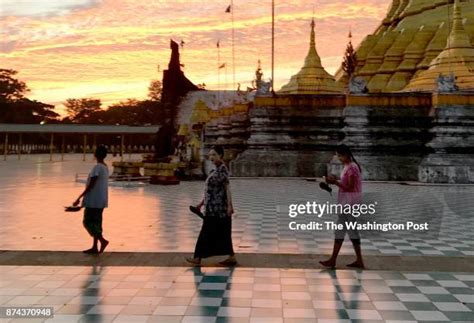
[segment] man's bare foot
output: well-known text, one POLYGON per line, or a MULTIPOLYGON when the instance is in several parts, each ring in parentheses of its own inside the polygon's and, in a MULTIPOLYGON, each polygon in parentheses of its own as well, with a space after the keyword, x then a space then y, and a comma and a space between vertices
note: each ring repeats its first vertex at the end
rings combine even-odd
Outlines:
POLYGON ((360 262, 356 260, 356 261, 352 262, 354 263, 347 264, 347 267, 354 268, 359 268, 364 269, 365 267, 363 262, 360 262))
POLYGON ((105 249, 108 245, 109 243, 110 242, 104 239, 102 243, 101 241, 101 246, 99 252, 100 254, 104 252, 105 249))
POLYGON ((336 262, 330 259, 329 259, 325 261, 319 261, 320 264, 328 268, 330 268, 334 269, 336 265, 336 262))
POLYGON ((90 248, 92 249, 83 250, 83 253, 88 254, 97 254, 100 252, 96 249, 98 248, 90 248))
POLYGON ((187 262, 195 266, 200 266, 201 264, 201 260, 198 258, 186 258, 188 257, 185 258, 187 262))

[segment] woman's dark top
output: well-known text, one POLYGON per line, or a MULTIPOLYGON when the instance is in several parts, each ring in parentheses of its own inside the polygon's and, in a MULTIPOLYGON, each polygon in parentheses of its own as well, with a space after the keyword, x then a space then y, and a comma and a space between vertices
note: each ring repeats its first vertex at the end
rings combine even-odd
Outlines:
POLYGON ((205 216, 216 217, 224 217, 228 216, 227 212, 228 208, 227 186, 229 183, 229 178, 228 171, 223 162, 221 165, 217 166, 215 170, 212 170, 206 180, 206 185, 204 198, 205 212, 205 216))

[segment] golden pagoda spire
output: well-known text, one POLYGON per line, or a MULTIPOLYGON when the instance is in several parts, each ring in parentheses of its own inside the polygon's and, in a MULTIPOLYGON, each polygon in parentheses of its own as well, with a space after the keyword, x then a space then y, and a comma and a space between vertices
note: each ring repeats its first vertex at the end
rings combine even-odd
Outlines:
POLYGON ((447 46, 450 48, 467 48, 471 47, 469 36, 468 36, 464 27, 463 21, 460 4, 459 5, 459 0, 455 0, 454 4, 454 8, 453 23, 450 35, 449 34, 447 46))
POLYGON ((310 44, 308 53, 305 59, 305 66, 308 66, 321 65, 320 58, 318 54, 316 49, 315 34, 315 23, 314 18, 313 16, 311 23, 310 44))
POLYGON ((422 72, 416 77, 405 87, 404 91, 429 91, 433 92, 437 90, 437 81, 439 76, 443 75, 447 76, 453 74, 456 79, 456 84, 460 90, 470 90, 474 89, 474 48, 470 42, 469 37, 464 26, 461 8, 459 0, 455 0, 454 5, 454 11, 452 27, 449 35, 445 49, 430 63, 430 67, 426 70, 422 72))
POLYGON ((278 93, 281 94, 336 94, 343 93, 343 87, 335 82, 335 80, 333 76, 326 72, 321 63, 321 60, 317 52, 315 38, 315 22, 313 17, 311 22, 310 43, 309 49, 302 68, 297 74, 292 76, 288 84, 284 85, 278 93))

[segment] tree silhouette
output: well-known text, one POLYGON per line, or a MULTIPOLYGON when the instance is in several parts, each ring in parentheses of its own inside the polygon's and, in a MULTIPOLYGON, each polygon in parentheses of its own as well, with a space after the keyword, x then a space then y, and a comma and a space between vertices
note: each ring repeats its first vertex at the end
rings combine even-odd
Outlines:
POLYGON ((25 83, 15 78, 17 71, 9 69, 0 69, 0 123, 25 123, 56 122, 59 115, 53 111, 54 106, 26 98, 25 95, 29 90, 25 83))
POLYGON ((353 34, 349 33, 349 42, 346 48, 342 65, 342 67, 348 78, 350 81, 355 72, 357 63, 357 57, 356 52, 354 49, 351 41, 352 35, 353 34))
POLYGON ((75 123, 85 123, 96 113, 101 111, 101 103, 100 99, 86 98, 80 99, 67 99, 64 105, 68 114, 68 118, 75 123))
POLYGON ((14 77, 17 73, 17 71, 9 69, 0 69, 0 100, 4 102, 10 102, 18 100, 24 98, 24 94, 29 91, 29 90, 24 82, 18 80, 14 77))
POLYGON ((135 99, 128 99, 126 100, 110 106, 103 114, 104 119, 107 124, 136 125, 146 125, 159 123, 161 109, 159 109, 160 104, 155 101, 149 100, 140 101, 135 99))
POLYGON ((148 97, 153 101, 159 101, 161 100, 162 90, 162 82, 159 80, 152 80, 148 88, 148 97))

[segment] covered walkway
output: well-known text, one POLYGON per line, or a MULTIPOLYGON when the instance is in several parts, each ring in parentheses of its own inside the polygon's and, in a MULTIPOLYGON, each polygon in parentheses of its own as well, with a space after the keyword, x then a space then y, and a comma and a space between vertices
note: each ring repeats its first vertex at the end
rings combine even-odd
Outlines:
POLYGON ((4 161, 9 153, 9 147, 15 146, 16 155, 21 159, 24 144, 23 135, 28 134, 45 134, 49 135, 49 147, 50 161, 52 161, 55 150, 55 140, 58 135, 61 141, 61 160, 64 160, 64 155, 67 143, 66 140, 66 135, 76 135, 82 137, 82 145, 83 160, 85 161, 88 149, 88 138, 92 137, 92 147, 96 146, 97 135, 116 135, 120 137, 120 154, 123 160, 126 144, 126 139, 130 141, 134 135, 153 135, 157 133, 159 126, 137 126, 115 125, 88 125, 66 124, 0 124, 0 133, 4 135, 3 149, 4 161), (16 138, 15 143, 12 142, 12 138, 16 138))

